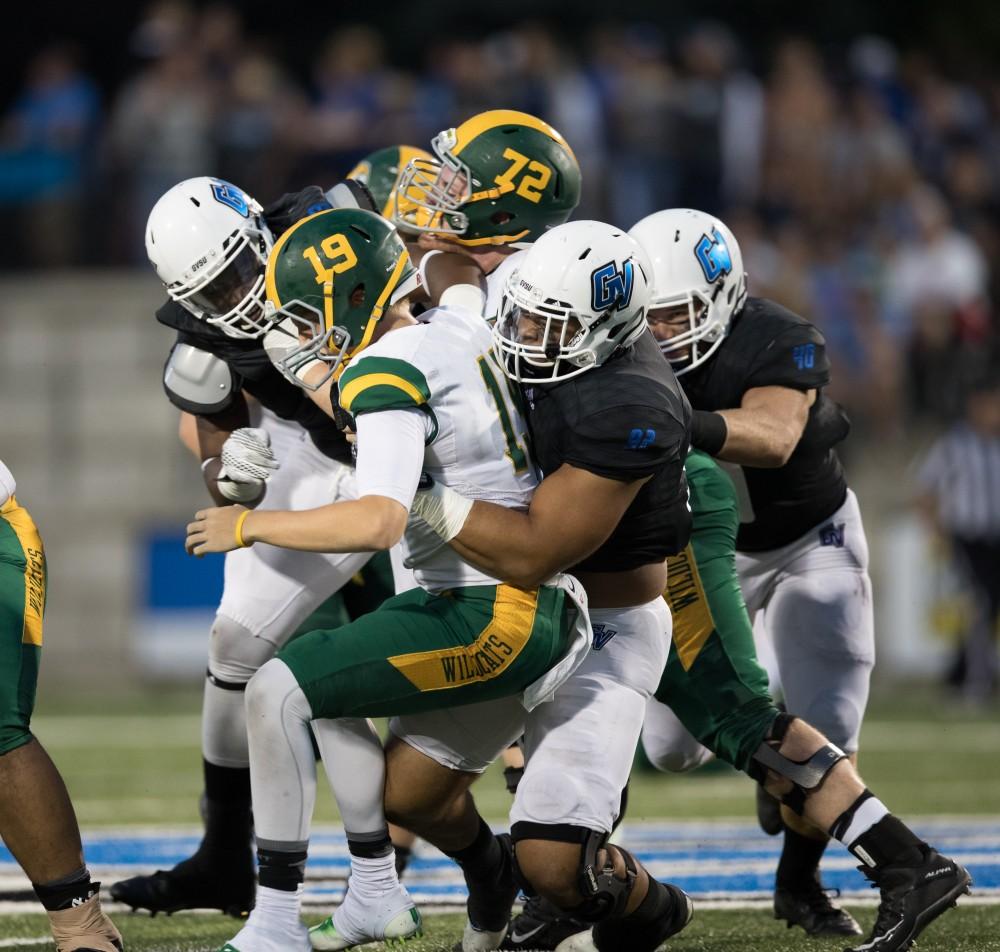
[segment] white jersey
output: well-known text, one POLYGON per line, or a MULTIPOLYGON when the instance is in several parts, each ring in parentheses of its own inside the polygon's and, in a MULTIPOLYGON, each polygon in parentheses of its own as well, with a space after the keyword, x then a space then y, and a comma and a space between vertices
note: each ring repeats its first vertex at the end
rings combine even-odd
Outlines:
MULTIPOLYGON (((526 510, 538 481, 533 462, 529 455, 525 423, 517 408, 508 381, 491 354, 491 331, 480 315, 446 306, 425 313, 420 324, 393 330, 365 349, 346 369, 339 380, 341 406, 356 417, 381 411, 418 409, 425 414, 423 472, 468 498, 526 510)), ((450 548, 411 521, 402 546, 419 584, 429 591, 483 584, 494 584, 498 581, 465 562, 450 548)), ((364 452, 359 423, 359 453, 364 452)))
POLYGON ((0 506, 5 505, 14 494, 16 486, 14 478, 11 472, 0 459, 0 506))
POLYGON ((486 277, 487 287, 487 294, 484 315, 487 320, 492 323, 498 318, 506 283, 509 276, 522 262, 528 249, 523 249, 513 254, 508 256, 486 277))

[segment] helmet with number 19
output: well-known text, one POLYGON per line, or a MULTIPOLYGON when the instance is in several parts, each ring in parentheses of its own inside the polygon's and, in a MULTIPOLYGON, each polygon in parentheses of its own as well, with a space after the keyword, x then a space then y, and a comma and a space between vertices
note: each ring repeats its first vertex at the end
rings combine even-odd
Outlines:
POLYGON ((722 343, 734 314, 743 306, 747 296, 747 281, 739 245, 729 228, 718 218, 697 210, 678 208, 656 212, 639 221, 628 233, 646 250, 652 265, 652 297, 648 318, 663 351, 679 377, 705 363, 722 343), (659 333, 657 323, 661 320, 676 326, 669 336, 659 333))
POLYGON ((261 205, 244 191, 220 179, 201 176, 180 182, 166 192, 155 204, 146 223, 146 252, 169 296, 195 316, 234 338, 257 339, 271 326, 265 314, 264 268, 274 237, 265 222, 261 205))
POLYGON ((313 391, 343 370, 351 359, 371 342, 376 326, 389 307, 417 288, 419 279, 404 244, 393 225, 376 213, 359 209, 338 208, 319 212, 296 223, 279 237, 267 262, 266 287, 269 314, 276 323, 264 344, 277 368, 293 383, 313 391), (322 375, 303 380, 302 369, 317 361, 326 365, 322 375))
POLYGON ((465 245, 505 245, 524 248, 552 228, 566 221, 580 201, 581 175, 575 155, 563 137, 547 123, 527 113, 510 110, 493 110, 476 115, 457 127, 440 132, 431 142, 435 158, 412 157, 400 177, 392 219, 402 230, 429 232, 465 245))

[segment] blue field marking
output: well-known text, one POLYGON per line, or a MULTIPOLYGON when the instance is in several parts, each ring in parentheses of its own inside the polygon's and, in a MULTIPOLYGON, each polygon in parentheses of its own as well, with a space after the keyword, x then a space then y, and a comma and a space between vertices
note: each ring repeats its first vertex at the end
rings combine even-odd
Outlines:
MULTIPOLYGON (((750 824, 700 821, 696 822, 627 823, 623 826, 621 840, 659 879, 672 881, 699 898, 751 899, 770 895, 781 843, 750 824)), ((169 867, 193 854, 201 838, 192 832, 124 831, 87 834, 84 838, 88 866, 106 884, 128 875, 169 867)), ((1000 896, 1000 820, 992 817, 917 821, 914 829, 941 850, 968 867, 975 881, 975 894, 1000 896)), ((343 832, 322 828, 314 833, 308 862, 305 901, 314 905, 329 904, 340 900, 350 863, 343 832)), ((464 903, 466 893, 460 870, 451 860, 422 843, 407 870, 406 883, 416 900, 447 905, 464 903)), ((868 881, 857 871, 855 858, 837 844, 832 844, 823 860, 823 883, 848 895, 871 897, 868 881)), ((0 873, 8 890, 30 887, 6 850, 0 847, 0 873)))

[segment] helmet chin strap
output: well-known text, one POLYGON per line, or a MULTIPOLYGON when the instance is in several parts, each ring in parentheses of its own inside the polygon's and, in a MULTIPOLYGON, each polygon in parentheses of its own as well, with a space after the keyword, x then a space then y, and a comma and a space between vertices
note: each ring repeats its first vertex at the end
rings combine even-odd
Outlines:
POLYGON ((334 323, 333 279, 332 275, 323 283, 324 317, 327 332, 333 329, 334 323))

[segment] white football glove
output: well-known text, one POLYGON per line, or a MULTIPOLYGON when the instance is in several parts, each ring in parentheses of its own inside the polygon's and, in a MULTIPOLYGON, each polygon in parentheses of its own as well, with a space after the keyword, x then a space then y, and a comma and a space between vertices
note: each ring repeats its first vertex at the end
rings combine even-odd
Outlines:
POLYGON ((240 503, 246 503, 260 496, 270 475, 281 467, 270 447, 270 436, 264 428, 248 428, 234 430, 224 443, 221 453, 221 467, 217 481, 220 493, 228 499, 240 503))

